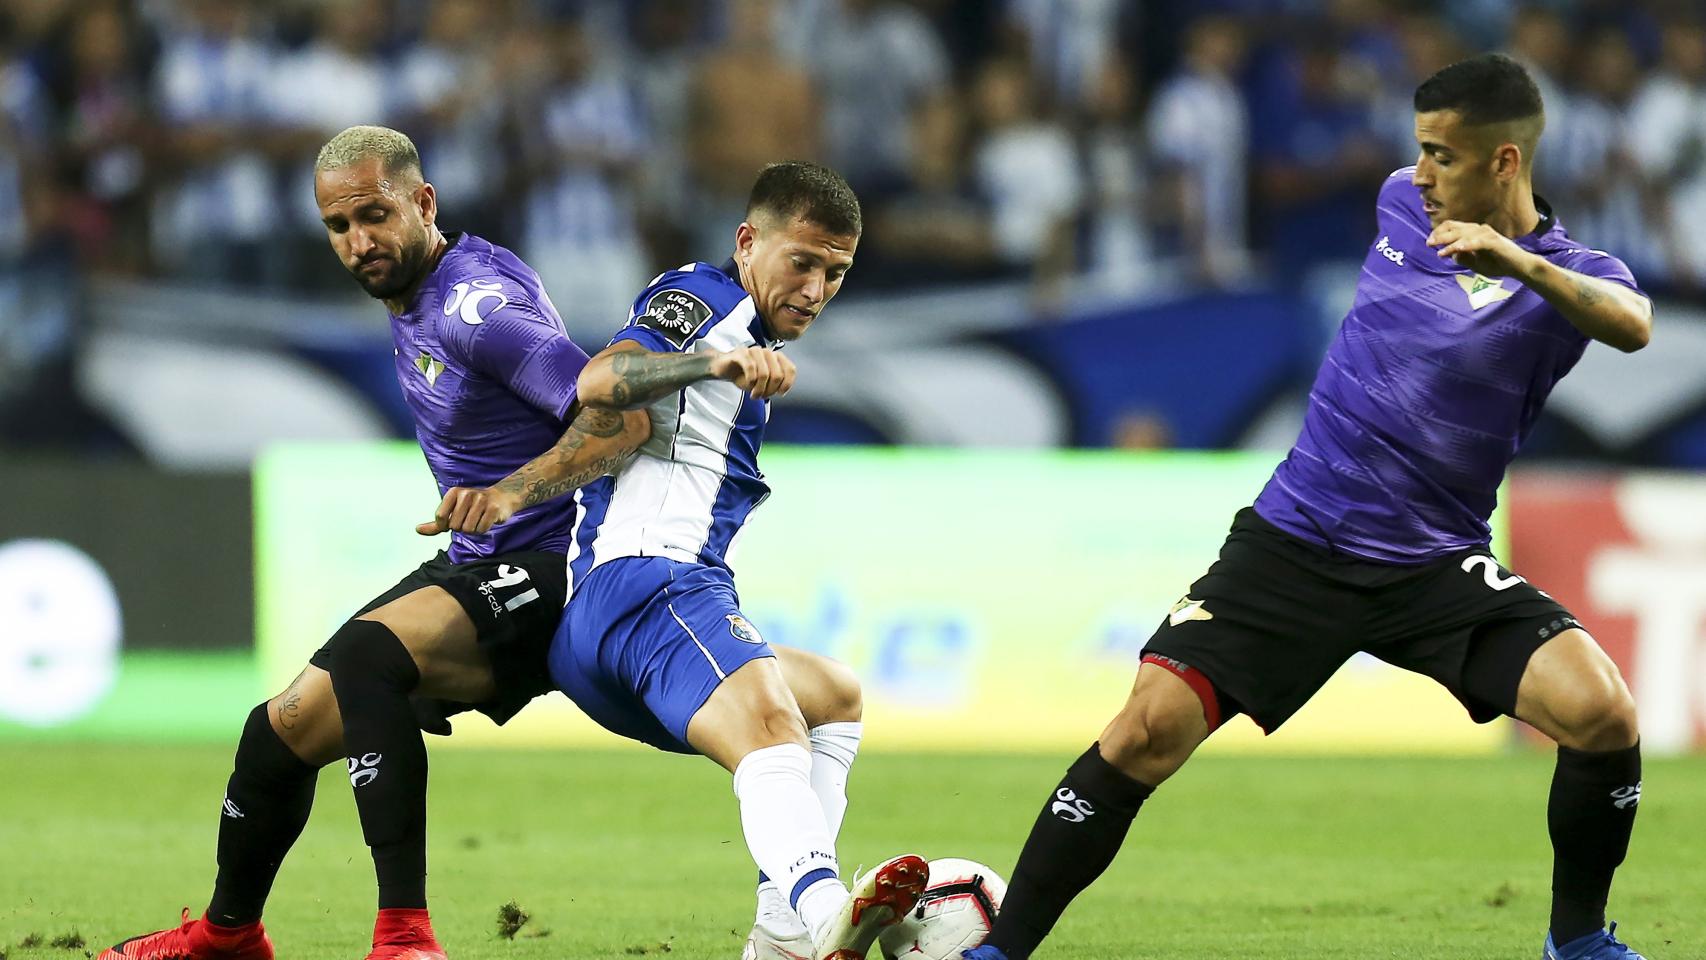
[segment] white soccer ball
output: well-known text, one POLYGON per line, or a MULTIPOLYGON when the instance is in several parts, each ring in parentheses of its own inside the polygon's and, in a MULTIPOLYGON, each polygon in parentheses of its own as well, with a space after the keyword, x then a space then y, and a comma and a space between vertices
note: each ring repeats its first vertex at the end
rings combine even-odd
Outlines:
POLYGON ((986 865, 966 859, 942 858, 930 862, 930 881, 914 909, 902 920, 880 933, 879 944, 885 960, 959 960, 961 952, 981 944, 989 932, 1006 891, 1006 882, 986 865))

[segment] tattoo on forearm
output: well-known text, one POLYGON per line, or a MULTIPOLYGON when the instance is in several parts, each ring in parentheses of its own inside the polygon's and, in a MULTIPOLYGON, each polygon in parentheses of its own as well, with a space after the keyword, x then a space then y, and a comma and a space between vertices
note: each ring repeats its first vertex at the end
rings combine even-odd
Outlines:
POLYGON ((632 351, 622 351, 611 355, 611 369, 613 376, 612 399, 616 406, 626 409, 644 406, 659 398, 705 378, 709 371, 712 359, 711 354, 658 355, 632 351))
POLYGON ((585 459, 591 452, 586 449, 589 439, 607 441, 619 437, 624 431, 625 421, 622 412, 587 407, 578 412, 569 429, 554 447, 496 485, 497 489, 520 498, 520 508, 527 508, 560 496, 619 468, 631 452, 631 447, 585 459))
POLYGON ((584 408, 577 415, 570 426, 589 436, 607 439, 615 437, 622 433, 624 425, 624 418, 619 412, 594 408, 584 408))
POLYGON ((588 463, 575 473, 553 481, 545 478, 534 479, 527 486, 522 505, 528 507, 547 501, 582 486, 619 468, 626 459, 626 454, 599 458, 588 463))
POLYGON ((1589 307, 1597 305, 1605 299, 1605 294, 1595 289, 1593 283, 1586 279, 1576 279, 1575 284, 1575 291, 1578 304, 1584 307, 1589 307))

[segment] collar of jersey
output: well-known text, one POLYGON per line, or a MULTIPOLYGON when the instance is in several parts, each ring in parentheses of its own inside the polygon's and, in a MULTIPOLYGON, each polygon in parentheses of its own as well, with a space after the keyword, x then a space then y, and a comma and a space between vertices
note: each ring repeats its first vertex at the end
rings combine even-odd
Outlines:
MULTIPOLYGON (((748 332, 753 338, 754 342, 773 350, 781 350, 785 344, 783 340, 769 338, 765 331, 762 318, 756 309, 755 303, 754 317, 748 328, 748 332)), ((732 256, 724 262, 718 269, 738 286, 740 285, 738 269, 732 256)))
POLYGON ((1537 210, 1541 217, 1535 228, 1528 234, 1515 238, 1515 242, 1520 246, 1531 251, 1549 246, 1555 239, 1554 233, 1558 223, 1553 209, 1549 202, 1536 193, 1533 198, 1537 210))

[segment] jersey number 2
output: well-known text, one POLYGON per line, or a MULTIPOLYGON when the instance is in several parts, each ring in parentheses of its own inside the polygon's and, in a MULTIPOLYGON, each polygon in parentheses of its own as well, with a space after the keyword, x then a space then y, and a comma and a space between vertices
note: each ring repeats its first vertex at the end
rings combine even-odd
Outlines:
POLYGON ((1463 572, 1473 572, 1476 567, 1480 567, 1484 583, 1493 591, 1503 591, 1526 581, 1523 577, 1513 574, 1507 577, 1501 576, 1499 566, 1493 558, 1483 555, 1474 555, 1464 559, 1460 565, 1463 572))

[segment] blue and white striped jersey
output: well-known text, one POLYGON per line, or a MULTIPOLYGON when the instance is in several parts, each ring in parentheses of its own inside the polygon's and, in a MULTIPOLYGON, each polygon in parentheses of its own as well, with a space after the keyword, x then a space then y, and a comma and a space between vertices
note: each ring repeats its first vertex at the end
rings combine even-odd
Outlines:
MULTIPOLYGON (((728 568, 727 555, 750 514, 770 492, 756 461, 768 415, 768 404, 727 381, 707 379, 651 404, 652 435, 623 470, 580 489, 575 497, 583 510, 570 547, 570 592, 595 567, 618 557, 661 557, 728 568)), ((732 260, 720 268, 706 263, 691 263, 656 277, 635 301, 627 324, 610 342, 630 340, 653 352, 687 353, 729 350, 758 344, 778 350, 780 342, 768 339, 751 297, 741 288, 732 260)))

